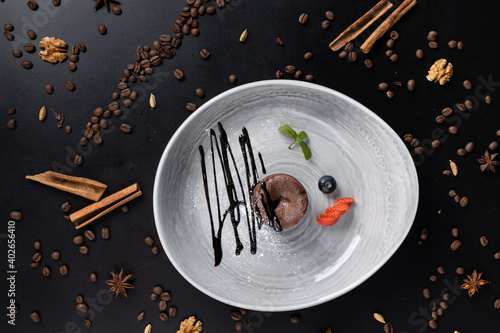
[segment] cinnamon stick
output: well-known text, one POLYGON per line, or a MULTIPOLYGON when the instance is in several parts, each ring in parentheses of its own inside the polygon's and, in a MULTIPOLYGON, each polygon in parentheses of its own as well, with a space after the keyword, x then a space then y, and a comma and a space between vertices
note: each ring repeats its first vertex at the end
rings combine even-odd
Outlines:
POLYGON ((108 213, 117 208, 141 195, 142 195, 138 184, 136 183, 99 201, 88 206, 70 215, 70 220, 75 223, 75 228, 79 229, 87 225, 108 213))
POLYGON ((81 196, 94 201, 98 201, 108 186, 101 183, 90 179, 65 175, 51 171, 47 171, 47 172, 35 175, 28 175, 24 178, 36 181, 49 186, 55 188, 81 196))
POLYGON ((399 7, 395 9, 387 19, 382 22, 378 27, 368 38, 362 45, 360 48, 363 53, 367 54, 371 49, 377 40, 383 36, 387 31, 407 13, 410 9, 416 5, 417 0, 405 0, 399 7))
POLYGON ((360 34, 381 16, 394 6, 393 4, 387 0, 382 0, 378 3, 371 9, 345 30, 333 41, 328 45, 333 51, 337 51, 349 42, 354 39, 360 34))

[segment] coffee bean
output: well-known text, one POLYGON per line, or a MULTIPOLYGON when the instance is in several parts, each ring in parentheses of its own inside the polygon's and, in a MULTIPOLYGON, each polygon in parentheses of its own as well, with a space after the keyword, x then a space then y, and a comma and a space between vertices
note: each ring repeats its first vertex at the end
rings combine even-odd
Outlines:
POLYGON ((197 95, 201 98, 205 97, 205 93, 203 89, 201 88, 197 88, 195 92, 196 92, 197 95))
POLYGON ((101 119, 99 123, 100 128, 105 129, 107 129, 109 126, 109 124, 107 120, 105 119, 101 119))
POLYGON ((400 39, 399 38, 399 33, 396 31, 391 31, 390 34, 390 38, 394 40, 400 39))
POLYGON ((445 170, 442 172, 444 174, 442 175, 449 176, 452 174, 451 170, 447 170, 449 169, 445 170))
POLYGON ((488 238, 486 236, 482 236, 481 238, 480 236, 480 244, 484 247, 486 247, 488 244, 488 238))
POLYGON ((457 194, 454 198, 453 198, 456 203, 459 203, 461 199, 461 196, 457 194))
POLYGON ((79 60, 79 56, 77 54, 73 54, 69 56, 69 61, 75 63, 77 63, 79 60))
POLYGON ((452 134, 456 135, 458 132, 458 128, 454 126, 450 126, 448 129, 448 131, 451 135, 452 134))
POLYGON ((429 44, 428 44, 431 49, 435 49, 439 46, 438 45, 436 42, 432 41, 433 42, 429 42, 429 44))
POLYGON ((340 59, 345 59, 347 56, 347 52, 345 51, 341 51, 338 56, 340 59))
POLYGON ((304 24, 302 25, 306 24, 306 23, 308 19, 308 14, 304 13, 303 13, 299 16, 299 20, 298 18, 300 24, 304 24))
POLYGON ((56 261, 58 261, 59 260, 61 256, 60 252, 56 251, 55 251, 51 253, 51 258, 56 261))
POLYGON ((404 139, 405 142, 410 143, 413 139, 413 135, 408 133, 409 134, 405 134, 403 139, 404 139))
POLYGON ((75 90, 75 86, 71 81, 67 81, 65 84, 65 86, 69 91, 73 91, 75 90))
POLYGON ((321 25, 322 29, 325 30, 329 29, 330 25, 330 21, 328 20, 324 20, 321 25))
POLYGON ((151 293, 150 295, 150 299, 151 301, 155 301, 158 300, 159 296, 154 293, 151 293))
POLYGON ((314 76, 310 74, 309 74, 305 76, 305 80, 309 82, 313 82, 314 80, 314 76))
POLYGON ((107 32, 107 28, 104 24, 100 24, 98 27, 98 31, 101 35, 105 35, 107 32))
POLYGON ((31 43, 26 43, 23 47, 23 48, 26 52, 30 53, 34 52, 35 48, 35 46, 31 43))
POLYGON ((236 322, 235 325, 235 330, 239 332, 242 331, 243 327, 243 324, 241 320, 240 320, 236 322))
POLYGON ((496 309, 500 309, 500 299, 496 299, 498 300, 495 300, 494 304, 494 308, 496 309))
POLYGON ((36 312, 32 312, 30 316, 31 320, 35 323, 39 323, 41 320, 40 315, 36 312))
POLYGON ((429 288, 424 288, 422 292, 424 297, 424 298, 429 299, 431 296, 431 292, 429 288))
POLYGON ((386 45, 387 48, 393 48, 395 43, 396 42, 392 39, 388 39, 390 40, 387 40, 386 45))
POLYGON ((162 300, 160 300, 159 305, 159 310, 162 311, 166 310, 167 306, 167 305, 166 301, 162 300))
POLYGON ((21 212, 17 211, 11 211, 9 215, 11 219, 15 221, 21 221, 23 216, 21 212))
POLYGON ((465 273, 465 269, 464 268, 459 266, 459 267, 456 268, 456 272, 457 274, 462 275, 465 273))
POLYGON ((426 240, 428 237, 428 229, 424 228, 421 230, 420 237, 422 240, 426 240))
POLYGON ((207 9, 205 5, 201 5, 198 9, 198 14, 201 16, 205 15, 207 11, 207 9))
POLYGON ((85 319, 83 323, 84 327, 84 328, 88 329, 90 328, 92 324, 90 320, 89 319, 85 319))
POLYGON ((488 94, 485 98, 485 103, 489 105, 492 104, 492 97, 489 95, 488 94))
POLYGON ((414 91, 415 89, 415 87, 416 83, 414 79, 410 79, 409 81, 408 79, 407 85, 407 89, 410 91, 414 91))
POLYGON ((79 235, 77 237, 76 235, 73 239, 73 243, 77 245, 78 245, 82 244, 84 240, 83 236, 79 235))
POLYGON ((496 252, 494 255, 494 259, 499 260, 500 260, 500 252, 496 252))
POLYGON ((424 153, 424 148, 422 147, 416 147, 415 149, 414 147, 414 152, 415 154, 419 154, 419 155, 424 153))
POLYGON ((144 241, 145 241, 145 242, 147 245, 152 246, 154 243, 154 241, 152 237, 151 236, 147 236, 144 241))
POLYGON ((66 265, 62 265, 62 267, 61 265, 59 271, 62 276, 66 276, 68 273, 68 269, 66 265))
POLYGON ((465 196, 461 198, 460 202, 459 202, 461 207, 463 207, 467 206, 468 202, 469 202, 468 197, 465 196))
POLYGON ((306 52, 304 55, 304 59, 308 61, 312 59, 313 58, 313 54, 310 52, 306 52))
POLYGON ((158 285, 159 286, 155 286, 153 289, 153 292, 158 295, 161 295, 163 293, 163 289, 162 287, 158 285))
POLYGON ((27 35, 31 40, 35 40, 37 38, 37 34, 34 32, 36 31, 34 31, 30 29, 30 30, 27 31, 27 35))
POLYGON ((457 228, 453 228, 451 231, 451 232, 454 237, 458 237, 459 235, 459 229, 457 228))
POLYGON ((122 205, 121 208, 122 212, 127 213, 128 213, 129 209, 130 209, 128 205, 126 204, 122 205))
POLYGON ((431 275, 429 278, 430 281, 435 282, 437 279, 436 275, 431 275))
POLYGON ((290 320, 292 324, 296 324, 300 322, 301 319, 299 314, 293 314, 290 316, 290 320))
POLYGON ((64 202, 61 207, 61 210, 66 213, 70 211, 72 207, 70 203, 68 202, 64 202))
POLYGON ((448 194, 449 194, 450 197, 455 197, 457 194, 455 190, 450 190, 448 194))
POLYGON ((155 255, 159 254, 159 248, 156 246, 155 246, 151 248, 151 252, 155 255))
POLYGON ((86 230, 84 233, 86 238, 90 240, 94 240, 95 238, 95 234, 90 230, 86 230))
POLYGON ((76 297, 76 303, 79 304, 83 303, 83 297, 79 295, 79 296, 76 297))
POLYGON ((207 14, 211 15, 215 14, 216 10, 214 6, 208 6, 207 9, 207 14))
POLYGON ((121 131, 125 133, 130 133, 132 131, 132 127, 128 124, 124 123, 123 122, 120 126, 121 131))
POLYGON ((10 31, 10 32, 14 30, 14 28, 13 24, 8 23, 4 25, 4 30, 9 31, 10 31))
POLYGON ((278 70, 275 74, 275 78, 278 79, 284 78, 283 77, 283 72, 280 70, 278 70))
POLYGON ((390 56, 390 60, 394 63, 398 61, 399 59, 399 58, 398 54, 395 53, 390 56))
POLYGON ((186 109, 191 112, 195 111, 197 108, 197 106, 193 103, 187 103, 186 105, 186 109))
POLYGON ((348 57, 351 62, 356 62, 357 60, 357 53, 353 51, 351 52, 349 52, 348 57))
POLYGON ((17 126, 16 127, 16 123, 15 119, 10 119, 7 123, 7 128, 10 130, 12 130, 16 128, 17 126))
POLYGON ((437 268, 437 272, 440 274, 444 274, 445 272, 445 271, 444 267, 440 266, 437 268))
POLYGON ((13 36, 12 32, 8 31, 4 31, 4 35, 7 40, 12 41, 14 38, 14 34, 13 36))
POLYGON ((83 313, 87 313, 88 311, 88 306, 84 303, 79 303, 81 304, 77 304, 76 308, 79 312, 83 313))
POLYGON ((461 111, 465 111, 466 109, 465 104, 461 103, 456 103, 456 105, 455 105, 457 109, 461 111))
POLYGON ((88 248, 85 246, 80 246, 79 251, 81 254, 86 255, 88 252, 88 248))
POLYGON ((66 134, 70 134, 72 131, 72 127, 70 125, 66 125, 65 128, 65 132, 66 134))
POLYGON ((81 43, 78 44, 78 48, 79 48, 81 52, 86 52, 86 48, 85 44, 81 43))
POLYGON ((169 308, 168 312, 170 317, 175 317, 177 313, 177 311, 176 307, 173 306, 169 308))
POLYGON ((171 300, 171 294, 169 292, 165 291, 166 292, 162 292, 160 296, 161 299, 167 302, 171 300))
POLYGON ((161 313, 160 314, 160 320, 163 321, 167 321, 168 319, 168 314, 163 312, 161 313))
POLYGON ((470 81, 468 80, 464 80, 463 83, 463 85, 466 90, 470 90, 472 89, 472 85, 470 81))
POLYGON ((464 104, 467 109, 468 110, 472 110, 474 108, 474 104, 471 100, 467 99, 469 100, 466 100, 464 104))
POLYGON ((391 323, 389 322, 388 322, 384 324, 384 332, 387 333, 393 333, 394 331, 393 332, 393 327, 391 323))
POLYGON ((50 276, 50 268, 46 266, 44 266, 42 272, 43 276, 47 277, 50 276))
POLYGON ((455 240, 455 242, 454 240, 450 246, 450 247, 452 251, 456 251, 460 248, 461 244, 461 241, 459 240, 455 240))
POLYGON ((134 101, 138 98, 138 94, 137 91, 132 91, 129 97, 129 100, 130 98, 133 102, 134 101))
POLYGON ((237 321, 241 320, 242 316, 241 312, 237 310, 233 310, 230 314, 231 319, 235 320, 233 321, 237 321))
POLYGON ((29 0, 27 4, 28 7, 32 10, 36 10, 38 8, 38 4, 33 0, 29 0))
POLYGON ((364 61, 365 67, 369 69, 373 67, 373 64, 371 60, 369 59, 365 59, 364 61))
POLYGON ((388 83, 382 82, 380 84, 379 82, 378 89, 380 91, 387 91, 389 87, 388 83))
POLYGON ((416 56, 418 59, 422 59, 424 58, 424 54, 422 49, 418 49, 416 52, 416 56))
POLYGON ((457 44, 457 48, 460 50, 461 50, 465 47, 464 46, 463 42, 459 41, 457 44))
POLYGON ((110 235, 110 233, 109 228, 105 227, 101 229, 101 237, 106 240, 109 239, 110 235))
POLYGON ((442 299, 445 301, 448 301, 450 299, 450 295, 449 293, 445 293, 442 295, 442 299))
POLYGON ((386 93, 386 94, 389 99, 393 99, 394 97, 394 93, 390 90, 389 89, 386 93))
POLYGON ((237 80, 237 77, 233 74, 232 73, 229 77, 229 81, 231 84, 235 84, 237 80))
POLYGON ((466 153, 465 149, 461 148, 457 150, 457 155, 460 156, 465 156, 466 154, 466 153))
POLYGON ((448 308, 448 304, 446 302, 442 301, 440 302, 440 306, 442 309, 446 309, 448 308))
POLYGON ((26 60, 22 62, 22 67, 26 69, 31 69, 33 67, 33 63, 30 61, 26 60))
POLYGON ((438 33, 435 31, 430 31, 427 36, 427 40, 430 41, 435 41, 437 38, 438 33))
POLYGON ((440 141, 436 139, 437 140, 433 140, 431 143, 431 146, 434 148, 436 148, 440 147, 441 143, 440 141))
POLYGON ((184 76, 184 73, 179 69, 175 69, 174 71, 174 75, 177 80, 183 80, 184 76))
POLYGON ((493 141, 489 144, 488 148, 491 150, 497 150, 499 145, 497 141, 493 141))
POLYGON ((449 48, 453 48, 452 49, 457 47, 457 41, 455 40, 450 40, 448 43, 449 48))
POLYGON ((111 10, 113 13, 113 14, 117 15, 121 15, 122 11, 123 10, 119 7, 117 6, 113 6, 112 5, 111 10))
POLYGON ((34 243, 34 247, 37 251, 38 250, 41 248, 41 243, 39 241, 35 241, 34 243))
POLYGON ((14 49, 12 52, 13 56, 17 58, 18 58, 22 57, 23 53, 22 51, 18 49, 14 49))
POLYGON ((139 322, 143 320, 145 316, 145 312, 143 311, 139 313, 137 317, 137 321, 139 321, 139 322))
POLYGON ((77 68, 76 64, 74 62, 70 61, 67 64, 67 68, 71 71, 75 71, 77 68))
POLYGON ((41 253, 38 252, 34 254, 32 258, 33 260, 33 262, 39 263, 41 261, 42 257, 41 253))

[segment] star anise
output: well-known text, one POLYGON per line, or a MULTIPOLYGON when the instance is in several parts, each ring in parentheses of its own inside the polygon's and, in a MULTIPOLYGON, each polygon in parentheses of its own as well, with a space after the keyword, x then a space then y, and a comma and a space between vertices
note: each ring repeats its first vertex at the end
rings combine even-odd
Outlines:
POLYGON ((129 288, 135 288, 131 284, 126 282, 127 281, 132 277, 132 274, 130 274, 125 277, 123 277, 123 267, 118 275, 112 272, 110 272, 113 278, 112 280, 108 280, 104 282, 112 287, 108 290, 110 291, 108 292, 115 293, 115 299, 120 293, 127 297, 127 294, 126 289, 129 288))
POLYGON ((481 171, 483 172, 486 170, 490 170, 494 172, 495 172, 495 168, 494 165, 500 165, 500 162, 494 160, 498 154, 494 154, 490 155, 488 151, 485 151, 485 154, 478 159, 480 166, 481 171))
POLYGON ((98 9, 102 7, 103 4, 106 8, 109 13, 109 3, 115 3, 119 4, 121 3, 117 0, 96 0, 96 3, 93 8, 96 9, 98 9))
POLYGON ((470 297, 477 291, 479 287, 488 283, 486 280, 481 279, 482 272, 478 274, 476 270, 474 270, 472 274, 472 276, 468 275, 467 274, 468 279, 464 279, 463 281, 466 282, 461 285, 462 290, 463 289, 468 289, 468 293, 470 297))

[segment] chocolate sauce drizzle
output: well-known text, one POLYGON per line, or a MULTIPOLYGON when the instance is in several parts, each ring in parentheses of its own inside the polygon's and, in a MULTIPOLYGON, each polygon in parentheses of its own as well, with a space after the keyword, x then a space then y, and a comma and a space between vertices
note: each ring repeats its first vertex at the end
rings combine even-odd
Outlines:
MULTIPOLYGON (((239 255, 244 247, 239 236, 238 229, 241 219, 241 213, 240 209, 244 207, 249 236, 251 253, 255 254, 257 250, 257 245, 255 224, 255 204, 252 208, 250 216, 247 202, 251 201, 253 190, 258 182, 258 174, 250 138, 247 130, 243 126, 242 133, 239 137, 240 148, 244 159, 247 188, 245 189, 236 165, 235 159, 225 131, 220 121, 218 124, 219 138, 213 129, 209 130, 210 138, 210 149, 212 161, 212 170, 214 177, 214 184, 217 206, 218 227, 216 232, 212 214, 206 168, 204 147, 200 144, 199 149, 203 181, 206 200, 208 208, 211 226, 212 240, 212 245, 214 250, 215 266, 219 265, 222 259, 222 246, 221 239, 222 231, 225 219, 229 214, 232 224, 236 245, 235 254, 239 255), (229 203, 229 207, 222 213, 219 196, 217 180, 216 156, 218 159, 223 175, 225 188, 229 203), (241 199, 238 195, 237 186, 241 192, 241 199), (238 181, 235 185, 235 177, 238 181)), ((258 226, 260 230, 262 223, 262 218, 258 212, 258 226)), ((259 152, 259 156, 264 174, 265 169, 262 157, 259 152)))

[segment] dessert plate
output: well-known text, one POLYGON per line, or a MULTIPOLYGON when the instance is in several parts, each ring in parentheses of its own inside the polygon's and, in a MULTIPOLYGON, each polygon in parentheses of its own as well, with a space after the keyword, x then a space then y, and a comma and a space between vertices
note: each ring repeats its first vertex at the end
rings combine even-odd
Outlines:
MULTIPOLYGON (((380 118, 361 104, 334 90, 306 82, 282 80, 268 80, 243 85, 225 92, 210 100, 192 114, 180 127, 169 142, 159 163, 154 186, 154 213, 157 230, 164 249, 173 265, 192 285, 213 298, 236 307, 265 311, 287 311, 313 306, 341 296, 370 277, 393 255, 405 238, 414 220, 418 202, 418 179, 411 156, 398 135, 380 118), (222 233, 222 262, 215 268, 210 222, 205 196, 198 147, 203 144, 206 152, 207 168, 211 169, 209 128, 216 130, 218 121, 222 123, 227 133, 240 173, 244 178, 244 166, 238 139, 244 126, 249 132, 261 179, 273 173, 289 174, 300 181, 308 194, 309 206, 300 223, 279 233, 265 224, 257 233, 257 252, 252 255, 246 222, 239 223, 238 231, 244 248, 239 255, 235 255, 235 239, 230 221, 226 221, 222 233), (338 199, 347 195, 357 200, 338 223, 330 227, 321 226, 314 220, 338 199), (309 137, 307 141, 313 157, 306 162, 298 145, 287 150, 292 138, 276 129, 286 123, 297 131, 305 131, 309 137), (324 175, 334 175, 338 184, 337 190, 328 196, 318 190, 318 179, 324 175), (261 152, 267 173, 263 175, 257 155, 261 152)), ((222 206, 227 207, 226 193, 220 189, 222 206)), ((224 183, 219 170, 219 186, 224 183)))

